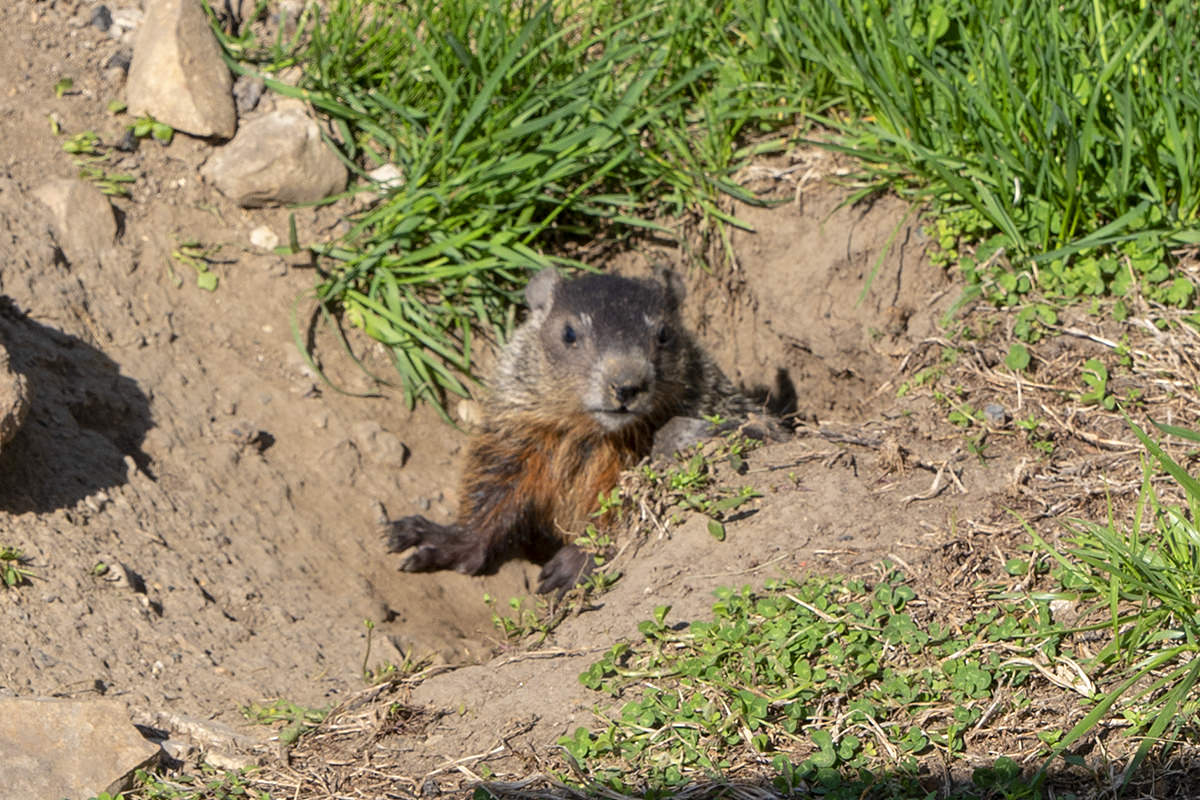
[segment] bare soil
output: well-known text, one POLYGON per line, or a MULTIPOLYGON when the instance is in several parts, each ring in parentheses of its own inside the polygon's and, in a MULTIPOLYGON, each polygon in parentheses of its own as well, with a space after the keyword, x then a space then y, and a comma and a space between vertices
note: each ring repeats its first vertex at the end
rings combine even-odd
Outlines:
MULTIPOLYGON (((677 621, 705 616, 713 587, 810 572, 868 574, 883 557, 938 580, 949 598, 998 570, 1024 534, 1007 509, 1016 508, 1050 533, 1062 515, 1101 513, 1106 498, 1070 477, 1105 472, 1122 476, 1117 501, 1136 493, 1136 449, 1118 421, 1067 405, 1062 393, 1043 392, 999 376, 1006 321, 981 319, 980 345, 956 367, 973 404, 998 403, 1015 416, 1048 410, 1055 453, 1050 459, 1001 422, 981 457, 927 392, 897 393, 917 369, 938 363, 945 335, 937 323, 959 297, 943 270, 929 263, 917 218, 895 197, 847 207, 836 159, 804 149, 741 176, 777 205, 732 209, 755 230, 732 233, 733 266, 706 271, 697 265, 714 259, 710 238, 691 234, 679 248, 649 246, 620 253, 608 264, 634 273, 666 260, 688 277, 687 320, 732 378, 746 385, 772 385, 781 369, 798 393, 797 437, 754 452, 746 477, 765 496, 717 542, 700 516, 656 533, 623 557, 624 578, 530 652, 502 641, 483 598, 527 597, 538 566, 513 561, 491 576, 400 574, 378 538, 380 513, 450 517, 463 435, 423 407, 409 412, 395 389, 373 383, 327 342, 317 344, 324 368, 347 393, 330 390, 299 356, 292 325, 307 326, 314 269, 251 246, 250 230, 266 225, 284 240, 292 213, 303 241, 335 237, 349 208, 242 210, 197 177, 213 145, 180 135, 167 147, 148 141, 108 166, 137 176, 130 198, 113 199, 121 227, 116 259, 65 259, 32 192, 49 179, 77 174, 49 120, 68 135, 91 129, 110 144, 130 122, 105 110, 123 91, 121 71, 105 67, 125 45, 88 25, 93 3, 19 1, 0 4, 0 142, 0 340, 31 389, 32 407, 21 431, 0 453, 0 541, 32 556, 33 583, 0 594, 0 692, 21 696, 102 694, 127 701, 133 720, 187 739, 187 719, 227 723, 237 739, 220 743, 191 732, 209 752, 270 760, 275 730, 247 723, 240 708, 279 697, 309 707, 349 706, 377 716, 380 696, 394 702, 396 688, 365 689, 366 619, 375 622, 369 665, 430 657, 434 667, 402 693, 412 724, 396 727, 389 771, 355 771, 363 741, 335 744, 293 768, 277 761, 279 796, 324 796, 315 775, 348 797, 420 791, 430 777, 451 788, 469 780, 479 760, 511 776, 541 768, 557 737, 590 720, 597 701, 575 678, 592 659, 666 603, 677 621), (219 288, 206 293, 171 252, 187 239, 220 246, 219 288), (57 98, 55 83, 71 76, 74 88, 57 98)), ((1044 360, 1041 385, 1079 389, 1072 365, 1111 349, 1085 336, 1068 336, 1044 360)))

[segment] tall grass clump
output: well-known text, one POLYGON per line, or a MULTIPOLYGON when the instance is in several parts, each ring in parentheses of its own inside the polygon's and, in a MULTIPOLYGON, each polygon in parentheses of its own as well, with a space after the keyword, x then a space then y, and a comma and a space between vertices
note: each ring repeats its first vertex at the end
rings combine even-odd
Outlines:
MULTIPOLYGON (((560 255, 567 241, 658 227, 653 218, 695 210, 706 218, 737 224, 717 206, 722 192, 752 200, 729 179, 730 169, 750 151, 741 149, 742 127, 779 124, 800 97, 759 78, 786 72, 772 49, 736 25, 734 6, 716 10, 677 0, 626 9, 619 1, 423 0, 404 4, 374 0, 335 0, 325 12, 311 11, 294 42, 277 42, 264 69, 298 64, 302 76, 294 87, 272 82, 273 88, 306 98, 333 120, 346 162, 360 174, 390 163, 399 175, 379 188, 387 197, 353 220, 350 232, 334 245, 320 250, 334 264, 316 291, 320 301, 389 347, 410 403, 418 397, 438 401, 445 392, 466 393, 460 376, 470 372, 472 331, 505 328, 516 293, 532 268, 574 263, 560 255), (758 55, 747 63, 729 56, 745 48, 748 35, 758 55)), ((230 51, 245 54, 239 43, 225 39, 230 51)))
POLYGON ((1192 301, 1192 288, 1167 280, 1167 250, 1174 245, 1200 242, 1200 10, 1195 2, 1141 3, 1119 0, 1041 0, 1020 4, 942 0, 847 0, 808 4, 796 14, 785 0, 767 0, 782 27, 781 41, 792 43, 799 56, 832 75, 846 98, 841 114, 823 117, 840 135, 837 145, 861 159, 875 181, 931 198, 945 246, 952 247, 956 236, 994 237, 987 250, 1005 247, 1008 265, 979 276, 968 269, 968 279, 984 283, 992 300, 1013 304, 1036 283, 1046 293, 1070 296, 1124 292, 1132 281, 1143 281, 1156 299, 1181 305, 1192 301))
MULTIPOLYGON (((1066 553, 1055 550, 1034 534, 1035 541, 1057 558, 1062 585, 1073 587, 1083 622, 1082 631, 1108 630, 1109 639, 1091 659, 1090 672, 1095 680, 1109 687, 1095 696, 1093 708, 1055 746, 1052 755, 1062 754, 1085 735, 1096 731, 1105 718, 1122 717, 1139 746, 1123 772, 1122 784, 1128 782, 1154 747, 1169 748, 1188 737, 1196 737, 1200 703, 1200 483, 1139 427, 1130 423, 1152 458, 1145 471, 1137 514, 1127 527, 1110 518, 1106 523, 1075 521, 1066 553), (1175 480, 1185 499, 1183 508, 1162 501, 1155 490, 1153 461, 1175 480)), ((1162 425, 1163 432, 1200 442, 1200 433, 1162 425)))

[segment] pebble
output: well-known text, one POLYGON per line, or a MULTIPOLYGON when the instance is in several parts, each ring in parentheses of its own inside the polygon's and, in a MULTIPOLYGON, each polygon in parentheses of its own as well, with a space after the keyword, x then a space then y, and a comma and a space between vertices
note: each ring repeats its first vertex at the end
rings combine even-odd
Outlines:
POLYGON ((236 106, 239 116, 244 116, 255 109, 265 91, 265 82, 257 76, 243 74, 234 81, 233 90, 236 106))
POLYGON ((268 226, 259 226, 252 230, 250 234, 250 240, 251 244, 260 249, 270 251, 279 245, 279 238, 268 226))
POLYGON ((990 425, 997 426, 1002 426, 1008 421, 1009 417, 1007 410, 1001 405, 994 403, 990 403, 984 406, 983 412, 985 419, 990 425))
POLYGON ((113 21, 112 13, 107 6, 102 4, 98 6, 93 10, 90 21, 90 24, 102 32, 106 32, 111 28, 113 21))

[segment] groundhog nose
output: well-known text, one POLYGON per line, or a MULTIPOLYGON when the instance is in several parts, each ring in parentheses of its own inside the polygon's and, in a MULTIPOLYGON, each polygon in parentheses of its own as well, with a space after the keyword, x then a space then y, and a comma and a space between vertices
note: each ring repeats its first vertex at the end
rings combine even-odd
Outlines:
POLYGON ((614 385, 613 388, 614 395, 618 403, 624 406, 636 398, 647 389, 645 382, 636 384, 614 385))

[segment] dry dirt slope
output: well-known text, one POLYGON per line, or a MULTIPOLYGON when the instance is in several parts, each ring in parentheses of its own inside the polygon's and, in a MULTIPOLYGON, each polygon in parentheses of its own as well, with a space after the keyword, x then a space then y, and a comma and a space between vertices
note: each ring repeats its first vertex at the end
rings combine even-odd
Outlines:
MULTIPOLYGON (((20 2, 0 7, 0 23, 18 45, 0 51, 0 136, 6 144, 0 171, 0 327, 17 370, 29 380, 34 402, 24 429, 0 457, 0 540, 33 556, 35 584, 0 600, 6 618, 0 674, 5 689, 20 694, 109 692, 126 697, 133 705, 236 718, 239 703, 284 694, 319 705, 357 679, 365 619, 394 620, 397 633, 462 658, 464 637, 488 626, 487 611, 476 601, 455 615, 431 618, 412 609, 438 605, 454 582, 427 580, 399 584, 376 546, 374 502, 426 501, 436 510, 460 440, 423 412, 412 417, 392 395, 354 400, 324 389, 306 369, 291 340, 292 302, 312 285, 313 275, 249 247, 249 230, 263 224, 285 234, 288 212, 242 212, 199 183, 196 171, 211 147, 180 135, 170 147, 145 146, 110 167, 137 176, 132 198, 114 203, 122 228, 115 255, 102 266, 92 259, 65 260, 48 228, 46 210, 31 195, 50 178, 74 176, 76 169, 49 128, 52 114, 65 134, 94 129, 106 143, 119 138, 127 121, 106 113, 106 103, 121 92, 119 74, 102 67, 123 45, 76 21, 71 4, 20 2), (183 238, 221 246, 220 288, 211 294, 196 288, 193 275, 169 255, 183 238), (123 564, 145 584, 144 594, 92 574, 96 563, 123 564), (74 77, 74 91, 56 99, 53 85, 63 76, 74 77), (419 445, 432 432, 437 447, 419 445)), ((338 215, 299 211, 303 237, 325 236, 338 215)), ((487 579, 470 591, 516 592, 522 581, 514 573, 487 579)), ((361 375, 349 370, 341 377, 351 389, 369 388, 361 375)))

